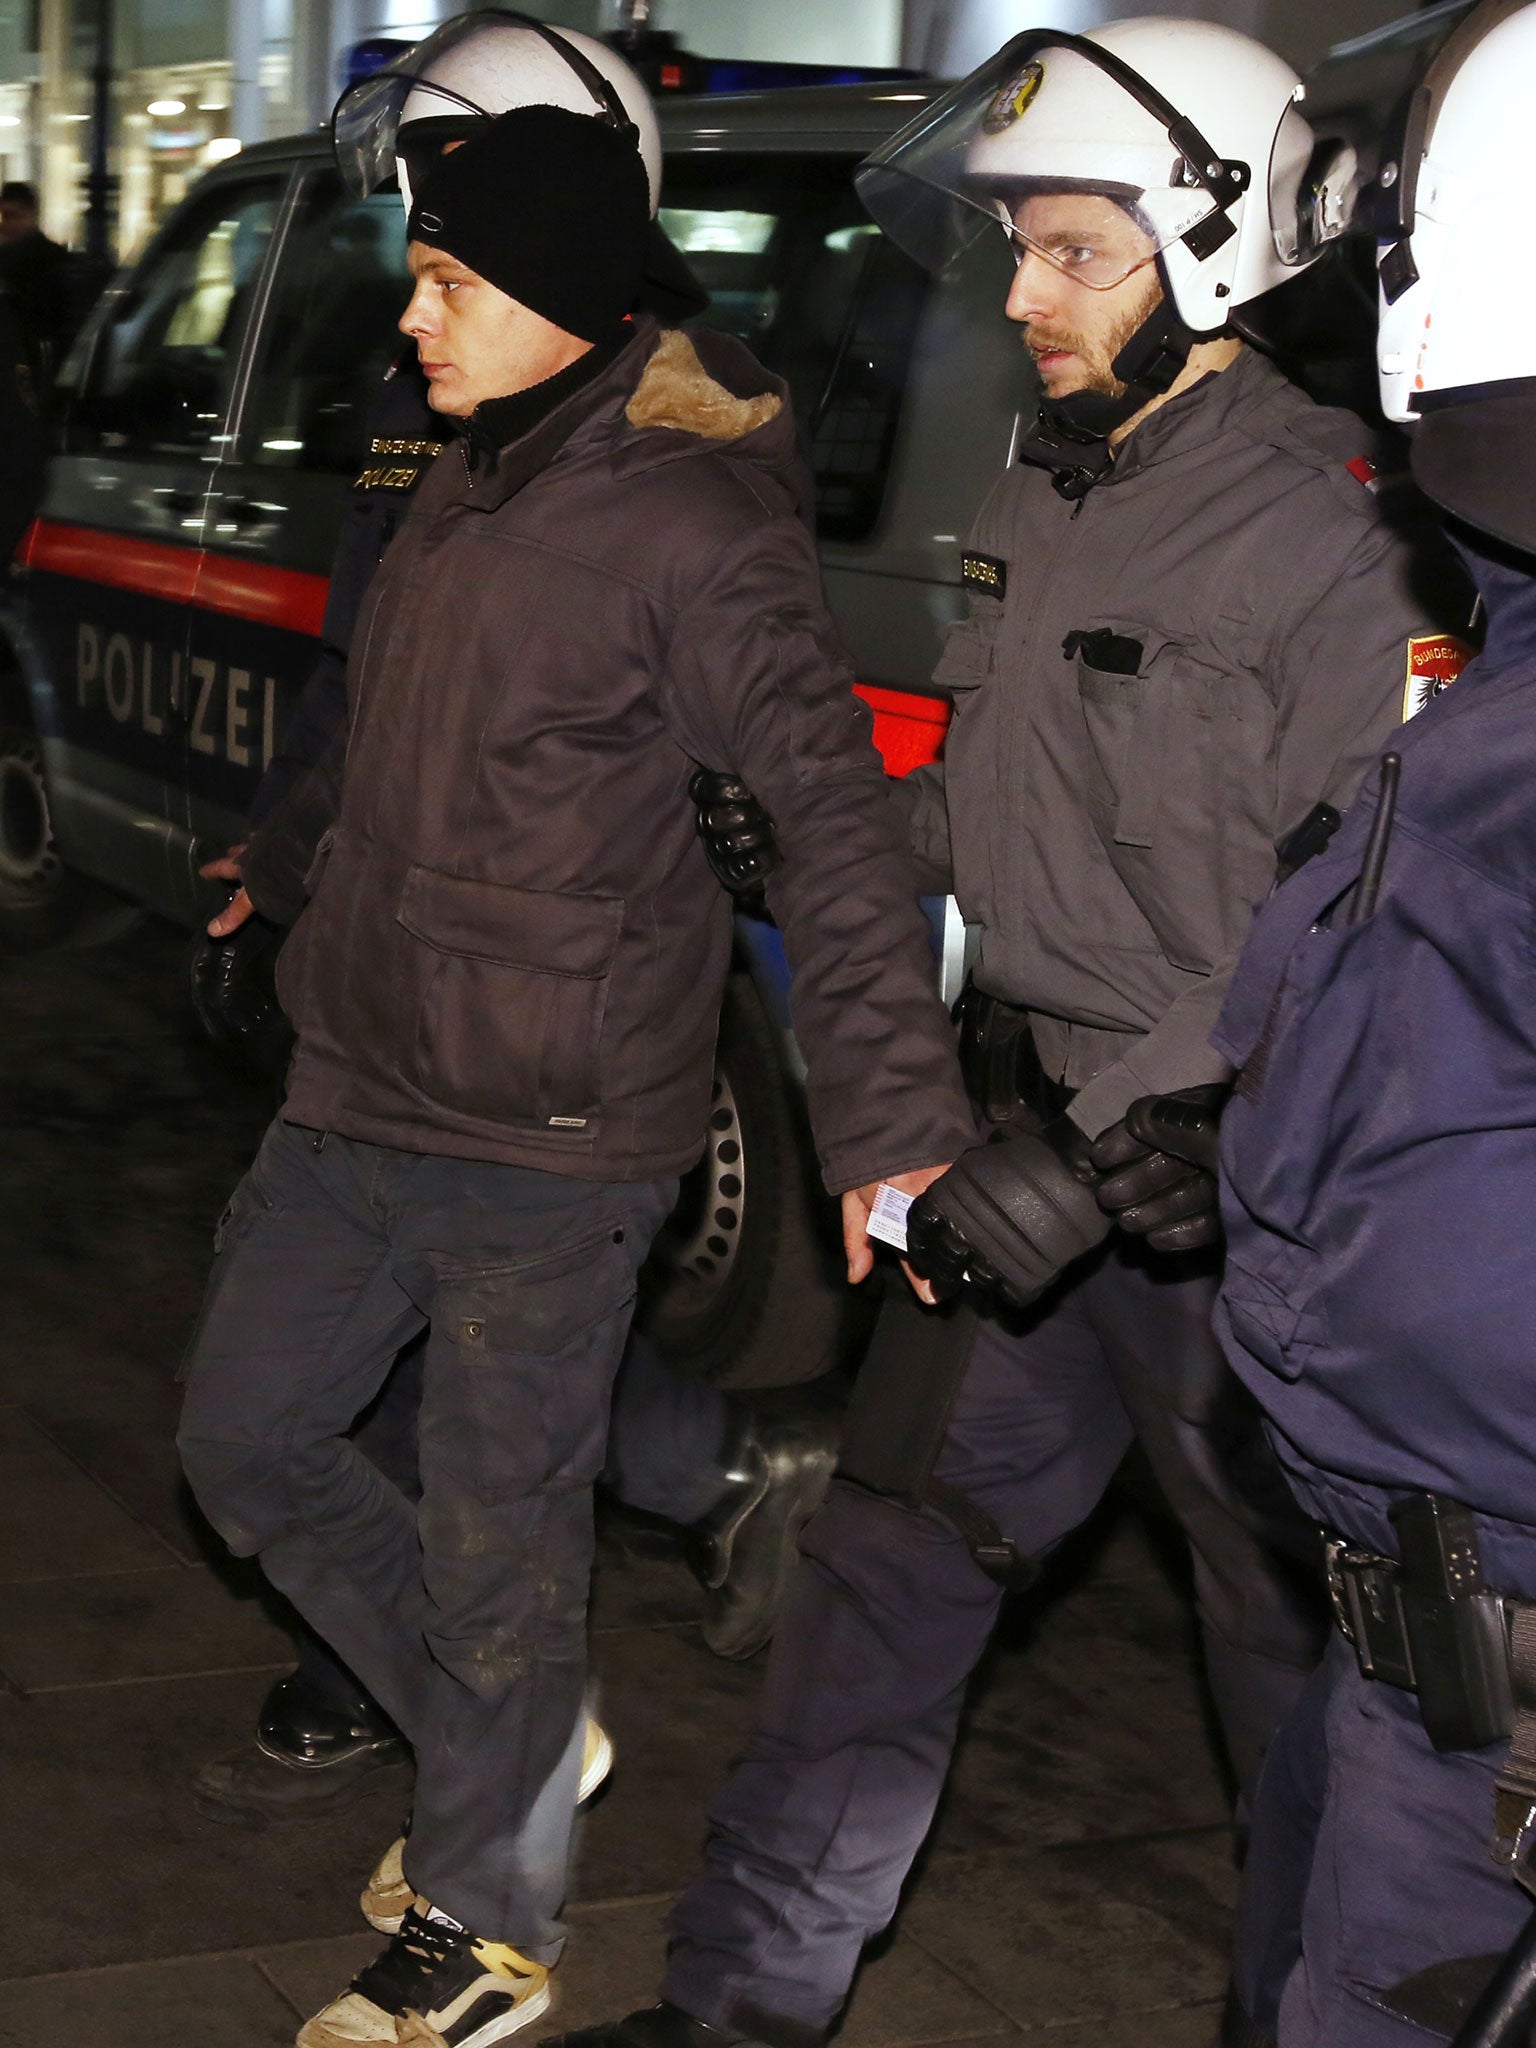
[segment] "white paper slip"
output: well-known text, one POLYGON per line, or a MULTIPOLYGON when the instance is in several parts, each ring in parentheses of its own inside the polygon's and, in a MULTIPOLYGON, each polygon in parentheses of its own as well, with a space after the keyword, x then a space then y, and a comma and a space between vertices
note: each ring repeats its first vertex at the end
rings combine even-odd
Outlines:
POLYGON ((906 1217, 914 1198, 883 1182, 879 1185, 867 1225, 867 1235, 904 1252, 907 1247, 906 1217))

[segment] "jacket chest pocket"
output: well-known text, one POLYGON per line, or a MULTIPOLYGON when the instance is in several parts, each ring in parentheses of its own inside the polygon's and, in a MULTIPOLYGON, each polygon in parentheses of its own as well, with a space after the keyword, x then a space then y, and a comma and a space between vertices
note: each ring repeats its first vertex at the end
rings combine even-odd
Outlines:
POLYGON ((1148 682, 1137 672, 1100 669, 1080 651, 1076 657, 1077 686, 1086 738, 1086 791, 1099 828, 1119 843, 1151 846, 1157 805, 1158 779, 1147 772, 1146 745, 1151 725, 1156 721, 1156 706, 1148 707, 1148 682))
POLYGON ((1220 793, 1209 786, 1218 767, 1219 730, 1232 716, 1229 685, 1223 674, 1172 642, 1102 630, 1074 637, 1077 687, 1088 748, 1090 778, 1108 835, 1119 845, 1150 849, 1156 841, 1163 812, 1208 791, 1214 800, 1220 793))
POLYGON ((406 959, 418 1016, 407 1076, 432 1101, 480 1121, 534 1122, 555 1129, 581 1130, 597 1115, 600 1099, 600 1041, 608 987, 624 911, 623 899, 533 891, 446 875, 418 866, 408 873, 396 918, 415 942, 406 959))
POLYGON ((1241 938, 1253 900, 1262 893, 1272 861, 1267 852, 1264 752, 1268 733, 1242 715, 1240 683, 1174 644, 1120 640, 1112 652, 1136 670, 1119 672, 1095 664, 1106 649, 1079 646, 1075 656, 1077 693, 1083 732, 1084 787, 1088 808, 1109 857, 1173 964, 1204 973, 1241 938))

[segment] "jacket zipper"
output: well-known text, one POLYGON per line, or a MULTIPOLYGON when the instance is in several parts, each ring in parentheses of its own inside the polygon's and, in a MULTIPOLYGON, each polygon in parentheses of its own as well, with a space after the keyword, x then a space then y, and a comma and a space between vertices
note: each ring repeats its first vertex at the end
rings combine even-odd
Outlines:
MULTIPOLYGON (((1013 687, 1003 690, 1004 716, 1000 721, 1002 797, 1000 825, 1005 853, 1003 884, 998 890, 999 917, 1007 916, 1003 904, 1023 902, 1026 882, 1021 870, 1021 833, 1012 827, 1018 815, 1019 797, 1017 779, 1027 755, 1030 722, 1033 716, 1035 664, 1041 615, 1047 608, 1049 591, 1069 547, 1076 543, 1075 523, 1088 499, 1078 500, 1070 516, 1063 521, 1055 543, 1034 582, 1029 620, 1016 646, 1017 673, 1013 687)), ((1018 559, 1017 531, 1011 534, 1011 559, 1018 559)), ((994 886, 999 881, 994 868, 994 886)))

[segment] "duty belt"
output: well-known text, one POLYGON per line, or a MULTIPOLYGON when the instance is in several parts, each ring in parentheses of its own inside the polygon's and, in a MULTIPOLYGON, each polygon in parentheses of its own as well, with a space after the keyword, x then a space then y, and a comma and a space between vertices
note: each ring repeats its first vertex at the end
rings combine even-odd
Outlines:
POLYGON ((1438 1751, 1475 1750, 1509 1738, 1509 1751, 1496 1779, 1494 1854, 1517 1868, 1521 1881, 1536 1888, 1526 1857, 1536 1835, 1536 1603, 1488 1589, 1483 1579, 1474 1517, 1467 1508, 1441 1495, 1412 1495, 1390 1511, 1403 1549, 1400 1562, 1359 1547, 1348 1539, 1323 1532, 1325 1567, 1334 1614, 1364 1677, 1414 1692, 1425 1731, 1438 1751))
POLYGON ((954 1013, 959 1032, 959 1053, 962 1075, 973 1102, 989 1124, 1003 1127, 1022 1118, 1047 1123, 1065 1114, 1074 1090, 1047 1075, 1035 1046, 1027 1012, 967 983, 956 1004, 954 1013))

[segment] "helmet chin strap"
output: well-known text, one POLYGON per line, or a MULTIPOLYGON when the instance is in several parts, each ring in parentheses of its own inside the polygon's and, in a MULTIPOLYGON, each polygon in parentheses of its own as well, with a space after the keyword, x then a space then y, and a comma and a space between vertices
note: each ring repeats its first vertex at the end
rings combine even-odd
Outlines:
POLYGON ((1075 391, 1058 400, 1047 399, 1041 404, 1037 426, 1022 446, 1032 458, 1053 471, 1053 489, 1070 500, 1081 499, 1106 473, 1114 456, 1108 437, 1153 399, 1167 392, 1185 367, 1200 336, 1185 324, 1167 291, 1121 348, 1111 366, 1114 379, 1124 387, 1118 396, 1095 390, 1075 391))

